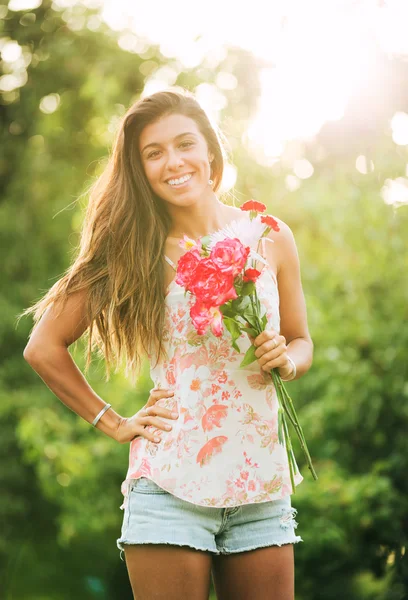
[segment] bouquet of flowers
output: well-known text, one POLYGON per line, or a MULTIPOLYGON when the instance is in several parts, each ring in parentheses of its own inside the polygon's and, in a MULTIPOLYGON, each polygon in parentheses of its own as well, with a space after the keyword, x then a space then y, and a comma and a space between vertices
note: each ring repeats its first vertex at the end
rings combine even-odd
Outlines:
MULTIPOLYGON (((211 236, 205 236, 196 241, 184 236, 180 244, 186 251, 179 260, 177 267, 176 283, 184 288, 185 292, 195 296, 195 301, 190 310, 192 322, 198 334, 203 336, 209 328, 216 337, 222 336, 224 325, 231 335, 233 349, 241 352, 236 340, 244 333, 255 339, 267 326, 267 316, 263 315, 255 284, 261 272, 255 268, 256 260, 265 261, 258 253, 253 251, 236 237, 226 237, 210 245, 211 236)), ((291 422, 298 436, 301 446, 314 479, 317 479, 303 433, 294 408, 293 403, 283 384, 277 368, 269 372, 278 396, 278 442, 286 447, 293 491, 295 492, 294 477, 295 461, 286 418, 291 422)), ((262 203, 251 200, 240 206, 241 210, 250 212, 250 221, 266 210, 266 206, 262 203)), ((261 215, 260 220, 264 229, 259 241, 273 229, 279 232, 279 225, 271 215, 261 215)), ((255 348, 252 344, 247 351, 240 365, 243 368, 256 360, 255 348)))

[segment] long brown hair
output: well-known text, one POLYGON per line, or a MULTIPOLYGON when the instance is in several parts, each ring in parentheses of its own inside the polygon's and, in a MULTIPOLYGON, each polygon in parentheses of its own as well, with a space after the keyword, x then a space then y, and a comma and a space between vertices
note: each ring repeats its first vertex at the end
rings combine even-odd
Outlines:
POLYGON ((88 191, 89 199, 76 257, 65 273, 38 302, 24 311, 22 315, 33 313, 34 327, 51 304, 63 306, 69 294, 87 289, 86 317, 89 324, 85 371, 90 366, 92 350, 97 349, 105 359, 107 381, 113 362, 116 368, 124 361, 126 374, 133 382, 140 372, 143 352, 149 355, 153 349, 158 361, 163 357, 162 332, 165 315, 165 277, 163 256, 165 243, 171 224, 171 219, 164 201, 154 193, 144 173, 139 150, 139 137, 144 127, 169 114, 181 114, 194 120, 214 157, 211 167, 211 178, 214 182, 213 189, 217 191, 221 183, 224 164, 224 148, 221 142, 222 134, 212 126, 208 117, 193 95, 186 90, 168 89, 140 99, 130 107, 120 122, 106 168, 88 191))

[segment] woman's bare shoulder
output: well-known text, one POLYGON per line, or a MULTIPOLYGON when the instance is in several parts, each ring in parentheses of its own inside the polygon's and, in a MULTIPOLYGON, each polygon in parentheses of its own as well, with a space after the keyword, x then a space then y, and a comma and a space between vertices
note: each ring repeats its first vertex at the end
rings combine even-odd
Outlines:
POLYGON ((266 238, 274 243, 270 244, 266 244, 267 251, 271 257, 273 256, 276 267, 276 271, 279 272, 285 260, 295 252, 296 254, 296 245, 293 233, 289 225, 281 219, 274 215, 270 215, 275 219, 279 227, 279 231, 271 229, 266 238))

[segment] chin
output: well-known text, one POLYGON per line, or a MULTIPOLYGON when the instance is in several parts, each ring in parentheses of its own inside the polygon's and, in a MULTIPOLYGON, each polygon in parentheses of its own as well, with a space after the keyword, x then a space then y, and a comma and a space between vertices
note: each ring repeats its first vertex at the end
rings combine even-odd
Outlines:
POLYGON ((167 203, 173 205, 171 206, 186 207, 193 206, 199 203, 199 198, 190 196, 189 198, 180 199, 176 199, 172 198, 166 200, 167 203))
POLYGON ((199 202, 203 194, 203 190, 199 188, 193 189, 187 194, 181 195, 179 197, 168 192, 164 195, 162 190, 158 195, 167 202, 175 206, 189 206, 199 202))

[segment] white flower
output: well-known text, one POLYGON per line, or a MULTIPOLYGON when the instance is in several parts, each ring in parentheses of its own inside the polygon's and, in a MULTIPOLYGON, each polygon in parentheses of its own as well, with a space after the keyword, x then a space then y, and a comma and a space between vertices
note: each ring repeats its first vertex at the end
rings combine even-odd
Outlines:
POLYGON ((263 234, 267 226, 261 222, 259 215, 251 221, 247 215, 242 218, 235 220, 218 230, 209 235, 210 240, 208 246, 210 249, 218 242, 226 238, 238 238, 244 246, 249 246, 252 248, 259 240, 263 234))

